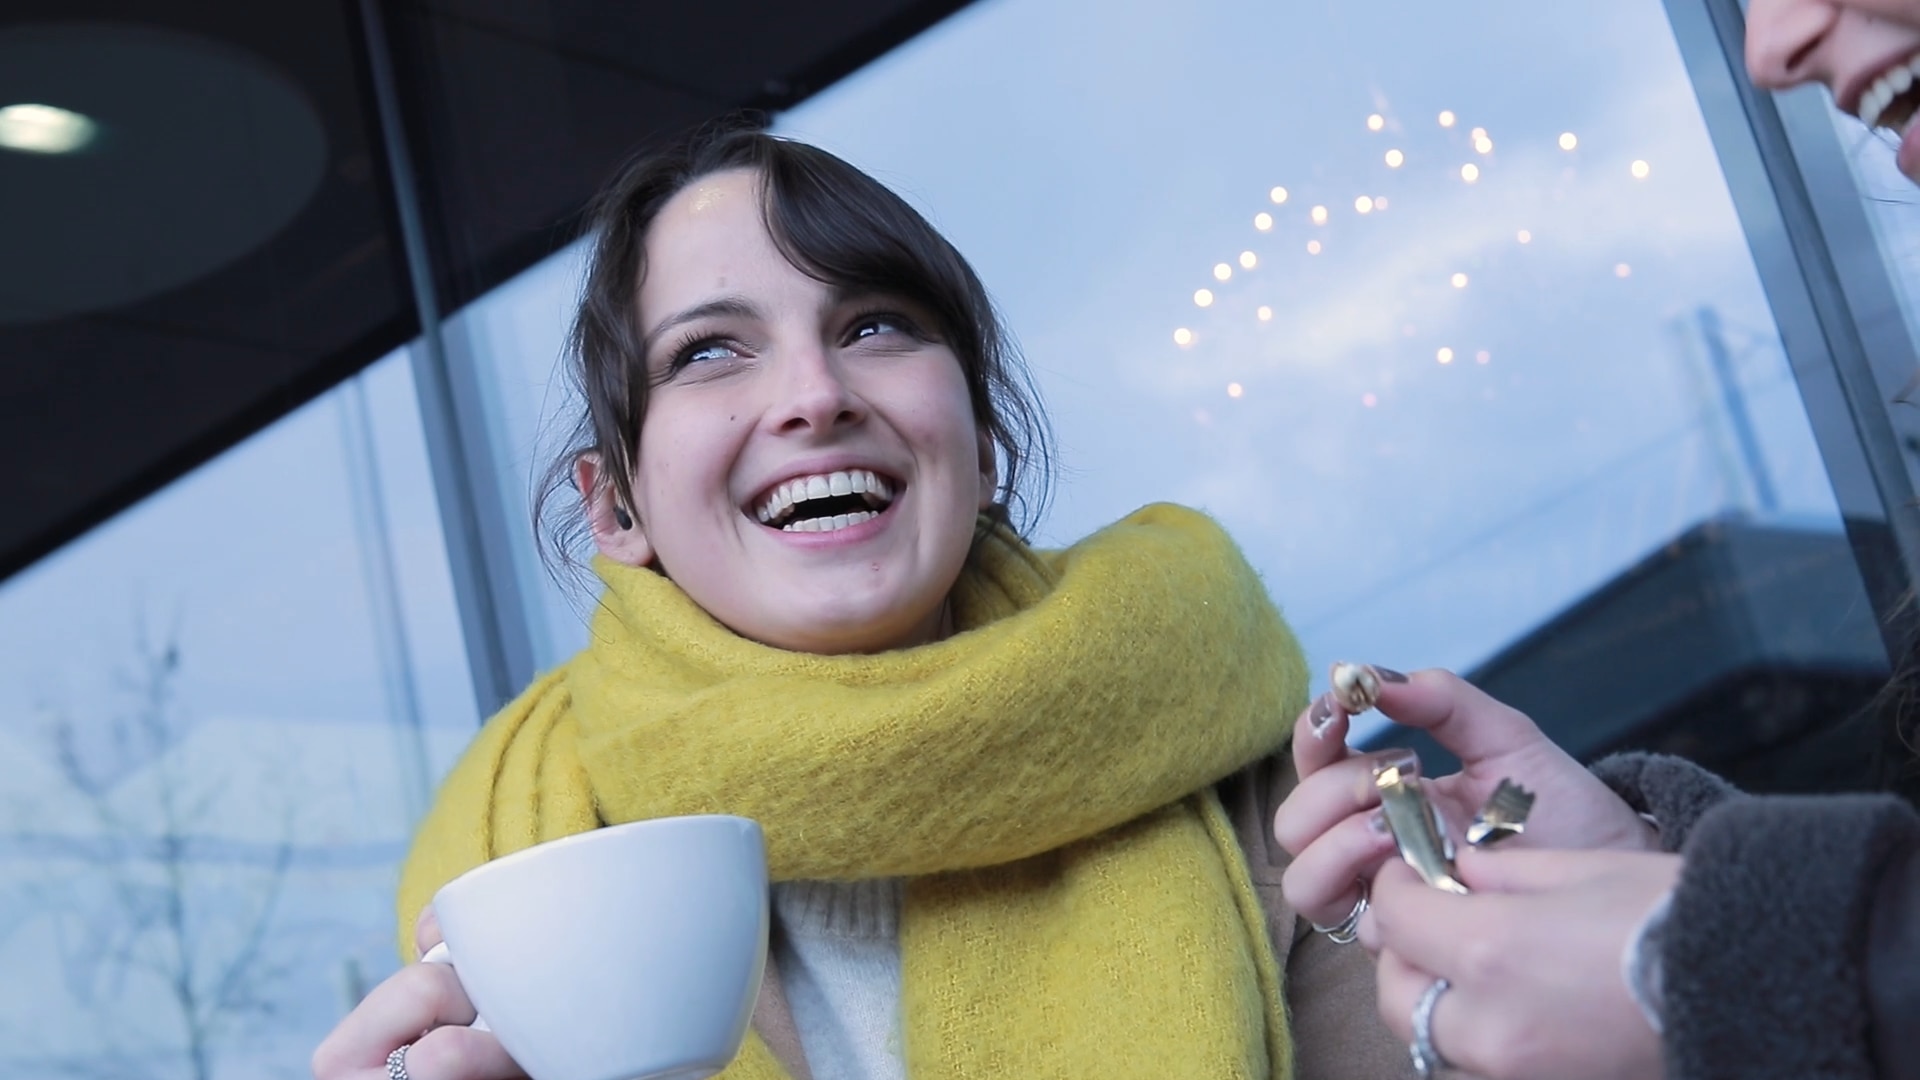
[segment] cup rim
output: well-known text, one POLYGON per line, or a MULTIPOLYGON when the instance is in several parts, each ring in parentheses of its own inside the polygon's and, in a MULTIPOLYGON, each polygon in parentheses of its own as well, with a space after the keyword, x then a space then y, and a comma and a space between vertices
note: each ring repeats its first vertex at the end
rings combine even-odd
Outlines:
POLYGON ((508 867, 530 858, 535 854, 578 845, 614 832, 643 832, 658 828, 728 824, 749 826, 752 832, 761 833, 761 826, 756 820, 737 815, 719 814, 694 814, 645 819, 599 826, 585 831, 540 842, 479 864, 463 872, 441 886, 435 893, 436 900, 442 892, 466 880, 483 876, 495 868, 508 867))

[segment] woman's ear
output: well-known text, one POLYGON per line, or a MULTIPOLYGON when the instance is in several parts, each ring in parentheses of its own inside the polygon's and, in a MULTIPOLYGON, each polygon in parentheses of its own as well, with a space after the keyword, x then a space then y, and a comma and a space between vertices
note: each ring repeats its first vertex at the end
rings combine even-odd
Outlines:
POLYGON ((996 446, 989 432, 982 428, 978 433, 981 479, 981 489, 979 509, 983 511, 990 509, 995 503, 995 498, 998 492, 998 474, 996 446))
POLYGON ((590 452, 579 455, 575 464, 576 485, 582 496, 586 520, 598 551, 611 560, 638 568, 649 565, 654 560, 654 553, 646 536, 643 525, 620 500, 603 472, 599 454, 590 452))

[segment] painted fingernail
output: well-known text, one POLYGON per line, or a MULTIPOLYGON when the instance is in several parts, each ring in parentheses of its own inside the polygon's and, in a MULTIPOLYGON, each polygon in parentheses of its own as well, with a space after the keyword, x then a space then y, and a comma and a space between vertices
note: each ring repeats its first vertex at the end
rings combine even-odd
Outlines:
POLYGON ((1328 695, 1323 694, 1315 700, 1309 714, 1309 721, 1312 732, 1317 738, 1324 738, 1326 730, 1332 720, 1333 712, 1328 695))
POLYGON ((1375 665, 1370 665, 1377 676, 1384 682, 1403 684, 1409 682, 1409 677, 1405 674, 1392 669, 1375 665))
POLYGON ((1402 776, 1420 776, 1420 762, 1417 753, 1409 748, 1395 748, 1379 753, 1373 764, 1373 776, 1377 779, 1390 770, 1395 770, 1402 776))
POLYGON ((1368 815, 1367 822, 1370 831, 1378 836, 1389 838, 1392 834, 1384 809, 1376 809, 1368 815))

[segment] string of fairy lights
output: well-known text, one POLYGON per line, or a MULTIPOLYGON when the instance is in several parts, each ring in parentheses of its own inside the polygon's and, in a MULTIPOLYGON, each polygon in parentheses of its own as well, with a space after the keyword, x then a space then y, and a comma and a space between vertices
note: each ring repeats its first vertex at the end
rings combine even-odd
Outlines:
MULTIPOLYGON (((1268 266, 1269 260, 1250 247, 1211 265, 1211 282, 1195 288, 1190 297, 1194 308, 1209 310, 1222 300, 1224 287, 1268 266)), ((1251 216, 1254 232, 1271 238, 1303 200, 1285 185, 1275 185, 1266 192, 1266 205, 1251 216)), ((1486 127, 1472 127, 1467 133, 1467 147, 1479 160, 1470 159, 1446 171, 1461 184, 1476 185, 1483 178, 1483 163, 1493 165, 1496 145, 1486 127)), ((1309 228, 1301 248, 1309 259, 1327 251, 1326 227, 1334 220, 1335 210, 1326 202, 1313 202, 1303 215, 1309 228)), ((1390 211, 1388 196, 1364 192, 1353 196, 1349 204, 1355 217, 1369 217, 1390 211)), ((1379 157, 1386 170, 1402 170, 1413 160, 1407 150, 1393 145, 1379 157)), ((1183 351, 1200 344, 1201 334, 1190 324, 1174 328, 1172 342, 1183 351)), ((1465 357, 1450 345, 1439 345, 1433 353, 1434 362, 1445 367, 1465 357)), ((1579 150, 1582 142, 1574 132, 1561 132, 1554 143, 1561 152, 1572 154, 1579 150)), ((1374 135, 1388 132, 1389 117, 1377 111, 1366 116, 1365 128, 1374 135)), ((1645 159, 1634 159, 1626 168, 1633 181, 1646 181, 1653 167, 1645 159)), ((1451 110, 1441 110, 1435 118, 1439 128, 1456 132, 1461 119, 1451 110)), ((1451 288, 1464 291, 1472 284, 1469 273, 1455 269, 1445 279, 1451 288)), ((1253 311, 1259 323, 1270 323, 1275 316, 1271 305, 1259 304, 1253 311)), ((1247 387, 1235 380, 1224 387, 1229 398, 1245 397, 1247 387)), ((1632 275, 1632 266, 1622 261, 1613 267, 1614 276, 1624 280, 1632 275)), ((1530 245, 1536 239, 1530 229, 1517 229, 1515 243, 1530 245)), ((1473 350, 1472 359, 1481 366, 1492 362, 1489 350, 1473 350)), ((1369 409, 1378 404, 1378 395, 1366 392, 1360 402, 1369 409)))

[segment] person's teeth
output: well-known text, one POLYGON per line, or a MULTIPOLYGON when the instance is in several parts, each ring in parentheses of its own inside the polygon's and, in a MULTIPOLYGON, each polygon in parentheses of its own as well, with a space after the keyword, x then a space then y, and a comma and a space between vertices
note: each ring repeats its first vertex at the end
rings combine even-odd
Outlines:
POLYGON ((827 497, 832 493, 825 477, 815 475, 806 479, 805 494, 807 499, 817 499, 827 497))
POLYGON ((830 496, 845 496, 853 493, 850 476, 845 472, 834 472, 827 477, 830 496))

